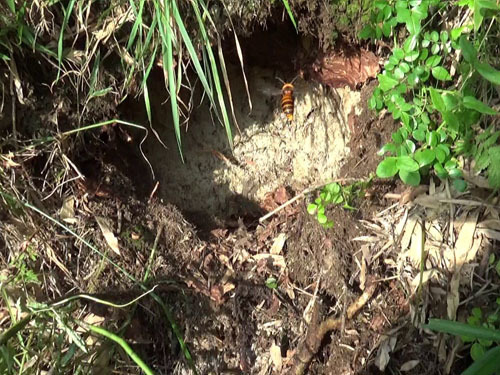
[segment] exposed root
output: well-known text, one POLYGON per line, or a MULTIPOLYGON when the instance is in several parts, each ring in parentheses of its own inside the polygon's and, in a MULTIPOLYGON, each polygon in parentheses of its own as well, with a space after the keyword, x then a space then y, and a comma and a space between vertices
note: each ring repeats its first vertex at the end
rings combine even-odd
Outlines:
MULTIPOLYGON (((292 359, 292 366, 288 372, 289 375, 303 375, 312 359, 318 351, 325 335, 330 331, 341 328, 343 317, 338 318, 330 317, 318 325, 317 323, 318 317, 318 304, 314 308, 311 323, 308 329, 306 337, 304 341, 302 341, 292 359)), ((355 302, 351 304, 347 310, 347 318, 352 319, 363 306, 368 302, 375 292, 377 285, 372 278, 367 284, 367 286, 364 292, 355 302)))

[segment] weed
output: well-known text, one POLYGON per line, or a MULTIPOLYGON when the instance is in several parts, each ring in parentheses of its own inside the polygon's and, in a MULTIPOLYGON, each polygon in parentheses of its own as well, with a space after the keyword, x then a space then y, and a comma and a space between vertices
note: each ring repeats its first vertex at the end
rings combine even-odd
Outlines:
POLYGON ((341 205, 344 209, 355 210, 355 209, 352 205, 354 200, 363 196, 366 189, 371 183, 373 177, 371 177, 365 181, 358 181, 349 185, 343 186, 336 182, 330 183, 322 187, 318 196, 314 201, 314 203, 310 203, 307 207, 308 214, 316 215, 318 221, 323 227, 328 228, 333 227, 334 223, 333 221, 328 219, 325 210, 328 205, 341 205))
POLYGON ((486 43, 488 33, 500 8, 495 1, 460 1, 456 3, 437 0, 410 1, 406 0, 378 0, 373 3, 371 23, 362 30, 360 37, 377 39, 393 37, 395 45, 382 73, 378 75, 378 85, 369 102, 370 107, 378 111, 385 109, 401 124, 399 130, 392 134, 392 142, 387 144, 380 150, 379 155, 386 155, 377 168, 377 176, 384 178, 392 177, 397 174, 404 183, 415 186, 420 184, 422 177, 433 173, 442 179, 451 178, 457 191, 463 191, 468 187, 463 178, 463 157, 474 158, 476 172, 487 170, 490 187, 500 188, 500 147, 496 146, 499 133, 493 126, 485 129, 480 125, 484 117, 498 114, 486 102, 495 85, 500 84, 500 72, 490 64, 486 43), (473 22, 458 25, 451 29, 439 28, 435 21, 437 14, 442 16, 457 7, 470 7, 474 15, 473 22), (483 30, 483 20, 491 19, 488 29, 483 30), (407 36, 400 44, 398 37, 402 32, 407 36), (477 97, 478 93, 483 93, 482 101, 477 97))

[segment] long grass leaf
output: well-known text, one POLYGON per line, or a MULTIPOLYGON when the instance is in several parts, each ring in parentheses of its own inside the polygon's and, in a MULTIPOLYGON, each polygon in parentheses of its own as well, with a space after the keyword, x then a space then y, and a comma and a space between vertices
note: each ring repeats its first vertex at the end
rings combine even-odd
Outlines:
POLYGON ((182 38, 194 67, 199 79, 211 103, 214 107, 216 106, 214 98, 213 91, 208 83, 207 77, 200 63, 197 53, 189 36, 183 22, 176 5, 173 1, 173 15, 182 38))
MULTIPOLYGON (((199 7, 198 6, 198 2, 195 0, 190 2, 191 3, 195 12, 196 17, 198 21, 198 26, 205 44, 205 48, 207 52, 209 58, 212 75, 216 91, 221 113, 223 118, 223 122, 226 132, 227 137, 231 150, 234 148, 233 143, 232 132, 231 127, 228 116, 220 81, 217 67, 217 63, 214 56, 208 35, 205 28, 205 25, 201 16, 199 7)), ((175 0, 173 0, 174 9, 177 9, 175 0)), ((210 16, 205 10, 205 15, 210 16)))
POLYGON ((127 44, 126 49, 129 50, 134 42, 138 31, 140 26, 142 29, 142 14, 145 1, 146 0, 141 0, 139 6, 139 10, 137 14, 136 15, 136 19, 130 33, 129 39, 127 44))
POLYGON ((477 327, 464 323, 453 321, 438 319, 430 319, 428 324, 422 326, 425 328, 440 332, 442 332, 459 336, 465 336, 477 339, 480 339, 496 341, 500 341, 500 330, 496 330, 488 328, 482 327, 477 327))
POLYGON ((163 8, 158 7, 158 10, 160 19, 158 21, 162 36, 163 55, 164 67, 164 72, 166 72, 168 79, 168 83, 174 130, 179 151, 182 162, 184 163, 182 148, 180 129, 179 113, 177 100, 176 85, 173 63, 173 57, 172 38, 173 30, 171 29, 170 20, 171 17, 170 12, 170 2, 166 1, 163 4, 163 8))
POLYGON ((88 324, 82 321, 77 320, 77 323, 91 331, 95 333, 105 337, 113 341, 118 344, 133 361, 143 370, 146 375, 154 375, 153 370, 137 355, 126 341, 121 337, 101 327, 96 326, 88 324))
MULTIPOLYGON (((253 108, 249 87, 244 67, 244 60, 241 46, 238 37, 236 33, 236 29, 233 22, 231 17, 229 16, 229 20, 231 24, 232 29, 238 57, 240 62, 241 69, 248 100, 249 108, 249 113, 251 113, 253 108)), ((221 1, 225 9, 227 14, 230 15, 226 5, 225 1, 221 1)), ((202 0, 200 2, 205 10, 206 7, 202 0)))
POLYGON ((60 35, 59 35, 57 55, 58 63, 58 69, 57 80, 59 79, 61 70, 63 50, 64 32, 64 31, 68 24, 70 16, 71 16, 75 2, 75 0, 70 0, 67 7, 64 11, 64 15, 63 22, 61 26, 60 35))
POLYGON ((222 49, 222 44, 219 33, 217 36, 217 40, 219 60, 221 69, 223 76, 227 94, 229 99, 229 103, 231 108, 232 117, 238 131, 241 136, 241 131, 236 117, 234 107, 232 95, 230 84, 224 57, 222 49))
POLYGON ((476 361, 463 372, 462 375, 490 375, 497 374, 500 369, 500 345, 490 349, 480 358, 476 361))
POLYGON ((288 2, 288 0, 282 0, 283 4, 286 9, 290 19, 292 22, 294 26, 296 31, 298 32, 297 25, 292 12, 290 6, 288 2))

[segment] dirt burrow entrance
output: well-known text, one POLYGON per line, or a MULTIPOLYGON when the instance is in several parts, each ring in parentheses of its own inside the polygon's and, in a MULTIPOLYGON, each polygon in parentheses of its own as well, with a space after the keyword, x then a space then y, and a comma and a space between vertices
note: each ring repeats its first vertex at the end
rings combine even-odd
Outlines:
MULTIPOLYGON (((293 121, 289 123, 282 112, 280 105, 282 84, 276 79, 280 72, 257 67, 248 69, 247 76, 253 108, 249 111, 248 99, 240 69, 233 67, 228 70, 235 112, 240 132, 234 127, 234 153, 230 150, 224 129, 216 119, 206 100, 192 112, 188 128, 183 127, 182 136, 185 164, 181 162, 171 122, 170 103, 165 101, 167 94, 162 80, 153 80, 151 86, 153 126, 167 148, 151 135, 145 145, 145 152, 152 165, 159 183, 158 195, 165 200, 176 205, 197 225, 207 226, 207 215, 212 224, 220 224, 231 217, 256 215, 260 213, 259 205, 267 193, 274 191, 282 185, 297 191, 309 186, 327 182, 337 177, 341 166, 349 152, 348 144, 350 132, 347 122, 348 115, 357 108, 361 94, 347 89, 327 89, 316 83, 297 79, 295 83, 295 108, 293 121)), ((128 120, 147 124, 147 115, 142 102, 135 102, 125 107, 124 114, 128 120)), ((282 77, 290 80, 294 77, 282 77)))

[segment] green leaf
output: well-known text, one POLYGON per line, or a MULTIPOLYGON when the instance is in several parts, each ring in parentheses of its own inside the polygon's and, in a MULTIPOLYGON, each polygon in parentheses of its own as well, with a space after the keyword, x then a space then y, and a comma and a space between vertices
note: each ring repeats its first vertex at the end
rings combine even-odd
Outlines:
POLYGON ((470 351, 471 358, 475 361, 479 360, 482 356, 483 357, 486 352, 485 348, 480 344, 476 342, 471 346, 470 351))
POLYGON ((409 152, 410 153, 414 153, 416 148, 416 147, 415 143, 408 139, 405 142, 407 148, 409 152))
POLYGON ((439 44, 436 43, 435 45, 434 43, 431 49, 431 53, 434 55, 438 54, 440 50, 440 48, 439 44))
POLYGON ((413 131, 412 135, 414 139, 420 142, 426 141, 425 140, 425 131, 420 129, 416 129, 418 130, 413 131))
POLYGON ((419 56, 419 51, 415 50, 416 51, 412 51, 408 53, 407 53, 404 59, 408 62, 412 62, 416 60, 419 56))
POLYGON ((401 80, 404 76, 405 75, 403 71, 398 67, 394 70, 394 72, 393 73, 395 78, 399 80, 401 80))
POLYGON ((398 59, 398 61, 404 58, 404 53, 403 49, 399 48, 395 48, 393 51, 393 55, 398 59))
POLYGON ((421 177, 419 172, 417 171, 410 172, 405 170, 399 170, 399 175, 402 181, 406 184, 412 186, 418 186, 420 183, 421 177))
POLYGON ((430 36, 432 41, 434 42, 438 42, 439 39, 439 35, 437 31, 432 31, 430 36))
POLYGON ((442 30, 444 31, 441 31, 440 36, 440 40, 444 43, 446 43, 449 39, 449 35, 447 31, 446 30, 442 30))
POLYGON ((432 147, 436 147, 438 143, 438 136, 437 132, 433 131, 426 133, 426 141, 428 145, 432 147))
POLYGON ((339 194, 341 190, 341 186, 337 183, 330 183, 324 187, 324 189, 334 195, 339 194))
POLYGON ((312 203, 307 206, 307 211, 310 215, 314 215, 316 213, 317 209, 317 205, 313 203, 312 203))
POLYGON ((497 359, 500 358, 500 346, 497 346, 487 351, 478 361, 476 361, 463 372, 462 375, 491 375, 495 373, 500 370, 500 361, 497 359))
POLYGON ((389 144, 385 144, 377 153, 377 155, 382 156, 387 152, 391 153, 392 154, 396 154, 396 148, 395 144, 391 143, 387 143, 389 144))
POLYGON ((435 90, 435 89, 431 87, 430 90, 430 94, 432 102, 435 108, 440 112, 444 112, 446 109, 445 103, 444 102, 439 92, 435 90))
POLYGON ((444 102, 447 110, 450 111, 454 110, 460 103, 459 99, 454 95, 448 94, 446 94, 442 96, 444 102))
POLYGON ((317 219, 320 224, 326 224, 328 220, 325 214, 323 213, 319 213, 318 211, 317 219))
POLYGON ((278 283, 275 277, 269 277, 266 281, 265 285, 269 288, 272 289, 276 289, 278 287, 278 283))
POLYGON ((472 109, 484 114, 494 115, 498 113, 493 109, 479 100, 472 96, 465 96, 463 99, 463 103, 465 108, 472 109))
POLYGON ((398 131, 391 134, 391 137, 395 144, 398 145, 402 143, 403 142, 403 138, 400 132, 398 131))
POLYGON ((500 188, 500 146, 496 146, 489 149, 488 151, 490 162, 488 169, 488 180, 490 187, 496 189, 500 188))
POLYGON ((398 83, 398 80, 383 74, 379 74, 377 78, 378 78, 379 84, 380 89, 385 92, 390 90, 395 87, 398 83))
POLYGON ((461 50, 465 60, 469 63, 474 65, 477 61, 477 52, 473 45, 472 44, 468 39, 466 35, 462 35, 460 38, 459 42, 461 50))
POLYGON ((410 67, 408 63, 405 62, 401 62, 399 67, 402 72, 404 73, 408 73, 410 71, 410 67))
POLYGON ((432 76, 438 80, 444 81, 448 81, 451 80, 451 76, 447 70, 443 67, 441 66, 437 66, 432 68, 432 76))
POLYGON ((500 85, 500 71, 497 70, 487 63, 479 63, 475 66, 480 75, 484 78, 492 83, 496 85, 500 85))
POLYGON ((436 67, 441 61, 442 57, 438 55, 435 55, 430 57, 426 60, 425 65, 426 65, 430 67, 436 67))
POLYGON ((397 160, 399 159, 396 157, 387 157, 380 163, 379 164, 377 168, 376 173, 378 177, 383 178, 393 177, 398 171, 397 160))
POLYGON ((446 111, 442 112, 443 119, 446 123, 448 126, 447 128, 452 131, 457 132, 460 130, 460 121, 456 114, 450 111, 446 111))
POLYGON ((418 163, 412 158, 409 156, 399 156, 397 159, 397 163, 396 163, 398 170, 403 170, 409 172, 411 172, 418 171, 420 167, 418 163))
POLYGON ((444 179, 448 177, 448 173, 440 163, 436 163, 435 165, 434 163, 434 169, 436 173, 436 174, 439 178, 444 179))
POLYGON ((375 29, 370 25, 366 25, 361 31, 359 35, 360 39, 365 39, 374 38, 375 34, 375 29))
POLYGON ((450 168, 452 169, 448 169, 449 176, 454 179, 457 179, 462 177, 462 171, 460 169, 456 168, 450 168))
POLYGON ((419 163, 420 167, 431 164, 435 159, 436 158, 436 154, 435 150, 430 149, 426 149, 424 150, 419 150, 415 153, 414 157, 417 162, 419 163))
POLYGON ((428 324, 422 326, 425 328, 440 332, 446 333, 458 336, 467 336, 472 337, 476 339, 483 339, 496 341, 500 341, 500 331, 486 328, 482 327, 474 327, 469 324, 445 320, 437 319, 430 319, 428 324))
POLYGON ((467 182, 462 179, 456 179, 454 180, 453 181, 453 185, 455 189, 459 192, 465 192, 467 188, 467 182))
POLYGON ((289 0, 282 0, 284 6, 287 12, 292 23, 293 24, 296 31, 297 32, 298 32, 297 25, 294 17, 289 4, 288 1, 289 0))

